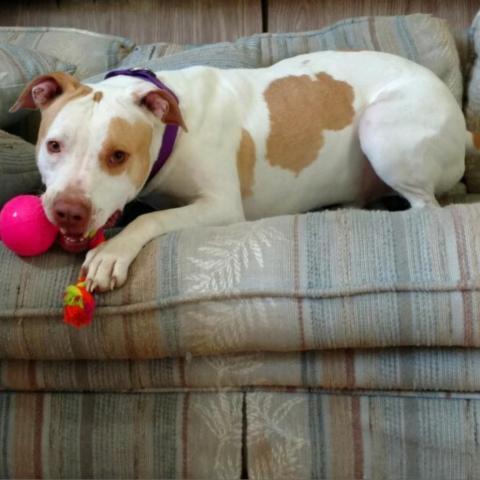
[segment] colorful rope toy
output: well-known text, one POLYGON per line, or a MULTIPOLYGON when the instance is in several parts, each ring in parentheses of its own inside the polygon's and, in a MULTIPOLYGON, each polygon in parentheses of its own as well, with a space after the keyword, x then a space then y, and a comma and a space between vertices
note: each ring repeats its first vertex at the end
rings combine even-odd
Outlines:
POLYGON ((92 321, 95 309, 95 297, 86 288, 86 282, 84 278, 81 278, 77 283, 66 287, 63 298, 64 314, 64 322, 77 328, 81 328, 91 323, 92 321))
MULTIPOLYGON (((65 290, 63 299, 64 313, 63 317, 64 322, 77 328, 81 328, 88 325, 92 322, 96 304, 94 295, 86 289, 86 278, 80 278, 76 284, 68 285, 65 290)), ((103 229, 101 229, 92 237, 87 248, 92 249, 106 241, 103 229)))

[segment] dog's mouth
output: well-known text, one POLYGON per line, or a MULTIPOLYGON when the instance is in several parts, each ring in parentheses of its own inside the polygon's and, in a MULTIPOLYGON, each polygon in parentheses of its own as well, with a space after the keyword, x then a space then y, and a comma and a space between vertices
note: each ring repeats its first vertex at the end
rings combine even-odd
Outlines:
POLYGON ((60 232, 58 239, 60 246, 65 250, 72 253, 78 253, 87 250, 90 246, 91 241, 95 238, 99 230, 104 229, 113 228, 120 218, 123 213, 119 210, 118 210, 112 214, 101 229, 83 234, 79 234, 68 232, 60 232))

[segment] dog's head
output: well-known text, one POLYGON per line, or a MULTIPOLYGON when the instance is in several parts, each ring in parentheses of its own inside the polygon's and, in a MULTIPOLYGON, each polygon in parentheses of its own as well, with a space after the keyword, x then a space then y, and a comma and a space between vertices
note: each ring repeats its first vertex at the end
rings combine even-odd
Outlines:
POLYGON ((141 80, 118 77, 93 85, 84 85, 68 74, 57 72, 36 78, 26 86, 11 110, 16 111, 23 108, 40 109, 42 116, 36 148, 38 167, 47 190, 42 198, 47 217, 60 227, 64 234, 73 238, 81 238, 103 226, 132 199, 136 196, 145 183, 158 153, 165 124, 176 124, 185 128, 177 101, 169 93, 141 80))

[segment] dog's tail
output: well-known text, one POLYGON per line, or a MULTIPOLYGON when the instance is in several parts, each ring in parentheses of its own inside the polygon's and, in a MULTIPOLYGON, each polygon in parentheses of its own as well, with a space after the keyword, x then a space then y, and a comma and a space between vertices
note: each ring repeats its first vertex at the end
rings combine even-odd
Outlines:
POLYGON ((471 132, 467 130, 466 133, 466 153, 470 155, 472 154, 475 155, 480 155, 480 131, 478 132, 471 132))

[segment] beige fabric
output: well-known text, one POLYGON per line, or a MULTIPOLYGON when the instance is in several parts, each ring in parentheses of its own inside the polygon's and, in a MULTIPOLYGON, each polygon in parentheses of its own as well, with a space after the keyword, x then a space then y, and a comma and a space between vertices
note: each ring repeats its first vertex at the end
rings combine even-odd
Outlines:
POLYGON ((0 42, 7 42, 13 45, 20 46, 53 56, 65 62, 74 64, 77 68, 76 73, 77 78, 83 79, 100 72, 113 68, 130 52, 134 45, 132 41, 123 37, 101 34, 84 30, 65 28, 39 27, 0 27, 0 42))
POLYGON ((365 391, 346 395, 317 392, 246 391, 246 392, 142 394, 36 393, 0 394, 0 478, 25 479, 51 478, 138 479, 194 478, 199 479, 306 479, 329 480, 349 479, 398 480, 457 480, 476 479, 480 470, 480 448, 476 433, 480 428, 480 400, 478 395, 446 395, 442 392, 419 395, 365 391))
POLYGON ((242 417, 243 395, 239 393, 217 394, 200 394, 180 393, 159 395, 145 394, 95 394, 0 394, 0 478, 31 479, 43 478, 47 479, 84 478, 107 479, 239 478, 241 469, 242 417))
POLYGON ((55 57, 50 53, 43 53, 7 43, 2 43, 2 37, 0 32, 0 127, 5 127, 12 124, 21 118, 26 115, 26 111, 16 112, 15 114, 9 113, 9 109, 14 103, 28 81, 39 75, 54 71, 63 71, 73 74, 76 70, 75 65, 62 61, 55 57))
POLYGON ((247 395, 247 442, 249 478, 256 479, 359 479, 438 480, 475 478, 480 468, 480 449, 476 437, 480 406, 479 396, 472 398, 449 398, 439 394, 421 396, 379 395, 374 392, 349 396, 343 395, 257 392, 247 395))
POLYGON ((337 390, 348 390, 365 389, 390 391, 403 390, 419 391, 432 390, 475 392, 480 390, 480 351, 476 349, 452 349, 399 348, 393 349, 358 350, 342 350, 274 353, 262 352, 248 354, 151 360, 97 361, 42 361, 8 360, 0 361, 0 390, 23 391, 105 391, 112 392, 135 391, 143 392, 158 391, 206 391, 239 390, 247 388, 305 388, 337 390))
POLYGON ((20 138, 0 130, 0 209, 6 201, 16 195, 40 191, 41 185, 40 177, 35 160, 35 146, 25 141, 20 138))
MULTIPOLYGON (((480 132, 480 10, 472 24, 469 34, 472 49, 474 53, 473 58, 473 63, 468 80, 467 95, 467 102, 465 108, 468 129, 473 132, 480 132)), ((467 155, 466 164, 465 181, 467 185, 469 193, 480 193, 480 155, 467 155)))
POLYGON ((294 352, 309 350, 411 346, 480 347, 480 241, 480 204, 392 212, 337 210, 303 215, 278 217, 223 227, 189 229, 157 238, 144 248, 132 266, 127 284, 121 289, 97 297, 98 305, 93 324, 79 332, 62 323, 61 291, 77 278, 82 258, 58 251, 25 260, 0 247, 3 280, 0 284, 0 352, 4 359, 141 359, 195 355, 215 355, 261 351, 294 352))
POLYGON ((325 28, 308 32, 268 33, 241 38, 234 42, 227 42, 199 46, 162 43, 142 45, 135 48, 133 52, 122 61, 121 67, 146 66, 156 71, 175 69, 196 65, 207 65, 223 68, 251 68, 268 66, 285 58, 309 52, 324 50, 359 49, 383 51, 399 55, 414 61, 430 69, 445 82, 459 103, 462 99, 463 85, 458 53, 447 21, 424 14, 409 15, 364 17, 348 18, 325 28))
POLYGON ((480 131, 480 10, 474 20, 471 27, 470 36, 473 46, 475 54, 475 59, 471 74, 467 92, 468 100, 466 107, 466 113, 468 126, 471 131, 480 131))

